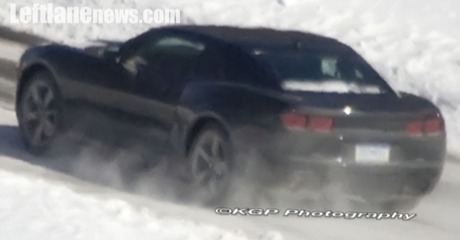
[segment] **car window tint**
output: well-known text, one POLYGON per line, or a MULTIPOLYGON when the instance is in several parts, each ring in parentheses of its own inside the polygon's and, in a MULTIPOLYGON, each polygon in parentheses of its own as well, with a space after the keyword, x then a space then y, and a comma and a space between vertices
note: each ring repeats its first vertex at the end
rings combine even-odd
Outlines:
POLYGON ((183 38, 177 37, 168 37, 158 40, 154 45, 154 47, 159 48, 178 48, 187 49, 192 53, 198 53, 204 51, 205 47, 203 43, 191 41, 183 38))
POLYGON ((336 58, 328 57, 330 58, 326 57, 322 59, 321 64, 321 70, 323 74, 324 75, 330 77, 337 77, 337 60, 336 58))
POLYGON ((319 86, 338 83, 352 87, 356 85, 361 88, 372 89, 373 92, 385 93, 390 91, 386 83, 373 71, 371 67, 358 57, 338 54, 323 54, 304 52, 296 52, 284 50, 285 51, 271 51, 264 52, 254 55, 259 59, 270 67, 270 71, 274 73, 283 84, 296 85, 296 86, 316 84, 319 86))
POLYGON ((150 63, 157 62, 159 57, 166 55, 181 57, 191 57, 200 55, 205 49, 205 45, 202 43, 190 40, 180 37, 164 37, 148 44, 138 52, 138 55, 143 58, 144 61, 150 63))
POLYGON ((160 66, 160 65, 168 67, 164 69, 164 72, 172 72, 180 68, 184 68, 187 61, 190 61, 197 57, 204 52, 206 48, 205 44, 198 41, 190 40, 184 37, 174 36, 167 36, 165 37, 157 38, 145 44, 136 51, 131 56, 127 58, 123 64, 128 70, 134 73, 136 72, 139 66, 146 66, 148 65, 156 67, 160 66))

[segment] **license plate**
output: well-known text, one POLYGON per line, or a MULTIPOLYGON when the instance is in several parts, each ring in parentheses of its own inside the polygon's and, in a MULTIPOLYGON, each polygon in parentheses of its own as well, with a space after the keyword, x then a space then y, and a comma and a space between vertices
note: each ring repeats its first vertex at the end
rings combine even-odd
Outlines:
POLYGON ((377 164, 385 163, 389 162, 390 158, 390 153, 391 149, 390 145, 386 144, 357 144, 355 150, 355 158, 356 162, 362 163, 377 164))

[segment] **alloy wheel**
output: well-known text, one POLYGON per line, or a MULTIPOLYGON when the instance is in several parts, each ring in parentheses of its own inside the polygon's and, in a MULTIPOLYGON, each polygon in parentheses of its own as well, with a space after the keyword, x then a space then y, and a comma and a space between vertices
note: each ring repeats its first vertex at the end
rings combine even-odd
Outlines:
POLYGON ((21 99, 20 112, 20 122, 28 143, 32 147, 40 147, 44 146, 50 142, 56 134, 58 125, 59 108, 56 99, 56 93, 51 85, 45 81, 39 80, 35 80, 28 85, 21 99))
POLYGON ((208 131, 199 137, 191 154, 190 159, 190 171, 193 185, 201 187, 209 196, 213 196, 221 192, 227 183, 231 168, 230 155, 228 147, 228 143, 224 137, 217 131, 208 131))

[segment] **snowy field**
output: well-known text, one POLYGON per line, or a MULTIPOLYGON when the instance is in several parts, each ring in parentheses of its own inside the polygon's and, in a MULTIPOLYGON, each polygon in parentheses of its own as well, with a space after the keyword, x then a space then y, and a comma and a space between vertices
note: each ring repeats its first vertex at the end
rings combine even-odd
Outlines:
POLYGON ((131 196, 98 186, 92 185, 64 175, 32 165, 24 161, 37 161, 32 157, 25 153, 22 149, 15 126, 16 120, 13 112, 0 108, 0 156, 0 223, 0 239, 10 240, 33 239, 61 240, 66 239, 118 239, 122 240, 131 239, 167 239, 174 240, 191 239, 207 239, 238 240, 251 239, 239 231, 226 231, 205 223, 194 220, 187 220, 182 216, 178 218, 182 213, 192 219, 194 214, 205 216, 204 212, 213 212, 202 210, 195 210, 191 212, 184 207, 163 203, 156 203, 147 199, 131 196), (175 209, 175 216, 171 218, 171 212, 157 211, 157 209, 175 209))
MULTIPOLYGON (((154 200, 97 185, 32 164, 36 160, 24 152, 18 138, 15 117, 12 111, 0 108, 0 204, 0 239, 57 239, 217 239, 249 239, 270 240, 295 239, 359 239, 457 239, 460 234, 458 227, 460 212, 460 162, 449 157, 439 187, 413 211, 418 214, 414 220, 407 222, 392 220, 380 221, 370 220, 302 219, 274 217, 265 218, 243 217, 218 217, 212 210, 192 208, 154 200)), ((178 8, 182 10, 184 24, 220 24, 244 26, 265 26, 284 29, 294 29, 313 32, 336 38, 351 46, 360 53, 397 89, 425 96, 435 102, 441 109, 447 122, 450 154, 460 157, 460 61, 460 0, 346 0, 255 0, 251 1, 173 0, 140 1, 128 0, 18 0, 14 3, 27 5, 52 2, 62 6, 87 6, 97 8, 178 8)), ((0 6, 0 24, 46 37, 53 40, 74 45, 83 45, 95 39, 127 39, 154 26, 140 25, 10 25, 8 1, 1 1, 0 6)), ((1 40, 0 57, 13 61, 17 60, 24 47, 18 44, 1 40)))

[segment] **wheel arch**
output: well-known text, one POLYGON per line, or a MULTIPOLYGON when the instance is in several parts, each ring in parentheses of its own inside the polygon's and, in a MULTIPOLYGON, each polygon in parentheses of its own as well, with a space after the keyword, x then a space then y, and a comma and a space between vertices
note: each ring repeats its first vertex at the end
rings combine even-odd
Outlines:
MULTIPOLYGON (((18 83, 16 93, 16 101, 15 99, 16 107, 21 98, 22 92, 23 94, 23 89, 24 87, 31 78, 31 77, 40 72, 44 72, 48 73, 55 78, 55 76, 51 70, 44 64, 40 63, 36 63, 36 64, 31 65, 24 69, 20 74, 18 79, 18 83)), ((59 89, 57 82, 55 82, 56 86, 59 89)))
POLYGON ((227 139, 230 140, 230 133, 229 129, 225 123, 224 122, 224 121, 215 116, 211 116, 207 115, 209 116, 204 116, 199 118, 193 123, 191 128, 189 130, 186 135, 185 142, 185 147, 184 152, 186 156, 188 155, 191 148, 194 140, 201 131, 207 127, 213 125, 221 129, 227 139))

